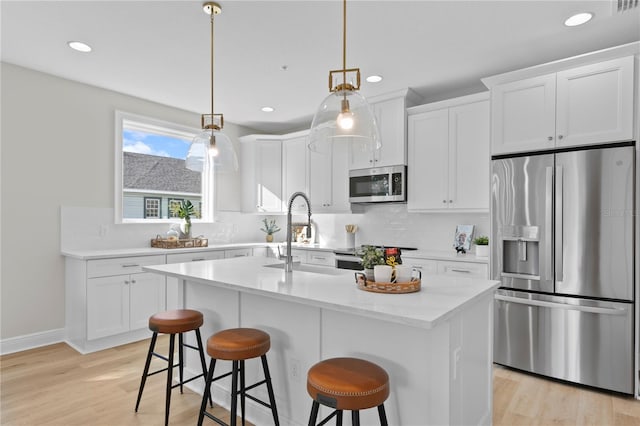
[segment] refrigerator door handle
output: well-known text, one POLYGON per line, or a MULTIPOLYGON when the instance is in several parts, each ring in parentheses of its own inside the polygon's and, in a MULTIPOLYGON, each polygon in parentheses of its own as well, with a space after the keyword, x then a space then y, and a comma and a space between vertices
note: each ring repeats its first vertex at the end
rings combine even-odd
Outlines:
POLYGON ((555 233, 556 242, 555 263, 555 278, 556 282, 560 282, 564 280, 563 265, 563 217, 563 167, 559 166, 556 169, 556 210, 555 233))
POLYGON ((605 308, 601 307, 585 306, 567 304, 531 299, 526 299, 498 294, 495 294, 494 299, 512 303, 550 308, 569 310, 573 310, 583 312, 612 315, 626 315, 628 309, 624 308, 605 308))
POLYGON ((546 167, 545 174, 545 215, 544 246, 544 254, 543 258, 544 264, 544 279, 548 281, 552 280, 552 258, 553 254, 552 247, 552 212, 553 204, 552 206, 553 196, 553 167, 546 167))

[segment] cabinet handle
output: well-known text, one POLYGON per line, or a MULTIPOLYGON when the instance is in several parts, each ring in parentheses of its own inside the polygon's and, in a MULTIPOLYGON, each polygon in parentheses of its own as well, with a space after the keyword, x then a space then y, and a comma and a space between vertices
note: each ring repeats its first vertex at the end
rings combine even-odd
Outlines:
POLYGON ((131 283, 134 284, 137 282, 135 280, 131 280, 131 283))
POLYGON ((444 200, 441 202, 445 203, 448 201, 444 200))
POLYGON ((204 258, 194 258, 193 257, 192 262, 200 261, 204 261, 206 259, 204 258))
POLYGON ((137 264, 122 264, 121 266, 124 268, 138 267, 141 265, 137 264))
POLYGON ((454 272, 467 273, 471 273, 471 271, 470 270, 458 269, 453 268, 449 271, 454 272))
POLYGON ((234 257, 245 257, 248 255, 244 254, 235 254, 234 257))
POLYGON ((127 285, 131 283, 127 280, 124 281, 125 285, 127 285))
POLYGON ((369 160, 370 163, 374 162, 372 161, 374 160, 369 160))
POLYGON ((558 135, 558 139, 561 140, 563 139, 563 135, 558 135))
POLYGON ((453 200, 449 200, 449 203, 453 203, 453 200))
POLYGON ((548 141, 552 141, 553 139, 553 137, 552 136, 548 136, 548 141))

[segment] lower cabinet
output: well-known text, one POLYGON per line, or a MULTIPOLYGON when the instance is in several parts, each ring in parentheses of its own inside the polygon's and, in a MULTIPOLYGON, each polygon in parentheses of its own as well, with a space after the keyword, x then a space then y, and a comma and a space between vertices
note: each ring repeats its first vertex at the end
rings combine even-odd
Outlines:
POLYGON ((411 266, 421 271, 423 275, 434 274, 456 276, 463 276, 479 278, 488 278, 488 266, 486 263, 482 263, 458 261, 450 261, 416 258, 409 258, 403 257, 403 263, 411 266))
POLYGON ((135 274, 87 279, 87 339, 90 340, 148 327, 148 320, 150 316, 159 311, 165 310, 165 281, 163 276, 151 273, 141 273, 135 274))
POLYGON ((307 251, 306 258, 307 259, 306 263, 311 264, 325 266, 335 267, 335 256, 333 252, 323 251, 307 251))

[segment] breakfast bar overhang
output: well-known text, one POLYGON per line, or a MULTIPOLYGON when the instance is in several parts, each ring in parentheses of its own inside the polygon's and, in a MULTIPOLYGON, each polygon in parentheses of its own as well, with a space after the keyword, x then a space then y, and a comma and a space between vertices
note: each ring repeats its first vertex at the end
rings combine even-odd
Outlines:
MULTIPOLYGON (((490 425, 492 417, 492 368, 493 294, 498 285, 498 281, 437 275, 422 276, 422 291, 403 294, 380 294, 357 289, 353 272, 321 267, 287 273, 273 265, 278 262, 273 258, 246 257, 233 259, 216 260, 143 267, 148 271, 178 279, 180 306, 201 311, 204 315, 203 339, 222 329, 240 327, 257 327, 271 335, 269 361, 281 425, 307 425, 311 401, 306 390, 306 372, 315 362, 334 357, 352 356, 369 360, 383 367, 390 375, 391 395, 385 404, 390 424, 411 426, 457 424, 490 425)), ((267 425, 273 422, 267 409, 249 402, 246 417, 256 425, 267 425)), ((228 404, 230 384, 226 379, 214 383, 212 390, 214 403, 228 404)), ((377 424, 377 410, 361 411, 361 424, 377 424)), ((259 365, 247 362, 247 381, 261 379, 259 365)), ((187 353, 187 370, 199 368, 199 360, 187 353)), ((203 381, 192 381, 194 390, 202 393, 203 381)), ((258 398, 264 396, 256 389, 258 398)))

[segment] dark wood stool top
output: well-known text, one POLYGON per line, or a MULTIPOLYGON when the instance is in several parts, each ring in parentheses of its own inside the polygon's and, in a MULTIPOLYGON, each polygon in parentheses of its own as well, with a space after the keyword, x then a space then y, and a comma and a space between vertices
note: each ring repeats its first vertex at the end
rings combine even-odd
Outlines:
POLYGON ((169 334, 182 333, 197 329, 203 324, 203 314, 197 310, 180 309, 178 310, 173 310, 156 313, 149 318, 149 327, 151 331, 159 333, 169 334))
POLYGON ((267 333, 257 329, 249 328, 234 328, 220 331, 209 338, 207 342, 207 353, 213 358, 221 360, 229 360, 233 361, 249 359, 259 357, 267 353, 270 348, 270 337, 267 333))
POLYGON ((388 397, 390 392, 388 375, 385 370, 375 364, 365 360, 354 358, 334 358, 319 362, 310 368, 307 379, 307 390, 311 397, 322 404, 341 410, 359 410, 380 406, 388 397))

